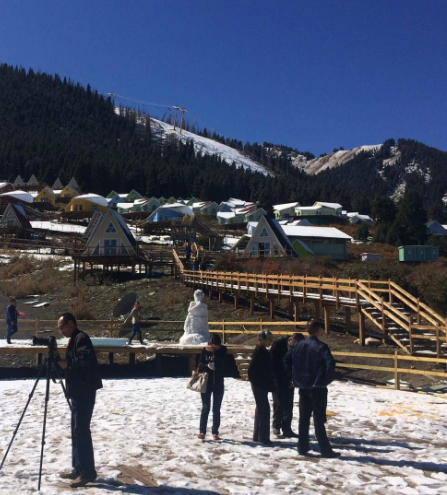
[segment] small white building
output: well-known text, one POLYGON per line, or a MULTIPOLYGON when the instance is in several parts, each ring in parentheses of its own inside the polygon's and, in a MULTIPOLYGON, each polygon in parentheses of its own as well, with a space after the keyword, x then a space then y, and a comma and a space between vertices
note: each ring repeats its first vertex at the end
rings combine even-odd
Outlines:
POLYGON ((274 212, 276 220, 277 219, 281 219, 285 218, 294 217, 295 215, 295 209, 300 206, 299 202, 293 202, 295 203, 290 203, 275 205, 273 207, 274 212))

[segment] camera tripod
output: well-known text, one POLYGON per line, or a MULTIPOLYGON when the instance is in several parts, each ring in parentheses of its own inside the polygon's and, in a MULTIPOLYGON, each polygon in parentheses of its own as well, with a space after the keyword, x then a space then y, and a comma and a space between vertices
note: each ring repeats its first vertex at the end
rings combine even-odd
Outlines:
POLYGON ((41 448, 39 474, 38 483, 38 489, 40 491, 43 462, 46 428, 47 415, 50 392, 50 381, 52 380, 56 383, 53 372, 59 380, 65 397, 67 401, 68 405, 71 411, 71 405, 64 385, 61 379, 58 368, 56 365, 56 360, 55 351, 57 348, 55 337, 52 337, 49 342, 49 350, 48 355, 40 368, 36 379, 18 423, 13 433, 13 435, 0 465, 0 470, 2 469, 9 452, 31 401, 40 379, 43 375, 44 370, 46 369, 46 387, 44 409, 43 429, 42 430, 41 448))

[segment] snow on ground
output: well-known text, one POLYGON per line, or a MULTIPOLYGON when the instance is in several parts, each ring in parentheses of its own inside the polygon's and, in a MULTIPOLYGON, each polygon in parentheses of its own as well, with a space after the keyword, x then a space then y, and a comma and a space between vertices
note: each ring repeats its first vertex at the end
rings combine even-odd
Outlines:
MULTIPOLYGON (((385 390, 338 381, 330 387, 328 428, 335 449, 342 453, 341 459, 327 460, 316 457, 305 458, 297 455, 296 441, 277 440, 271 448, 251 442, 254 405, 249 383, 227 378, 222 412, 221 442, 197 440, 201 403, 199 395, 186 389, 187 378, 156 378, 150 379, 104 380, 104 390, 99 391, 92 425, 99 484, 77 491, 87 495, 105 495, 110 493, 231 494, 388 494, 447 494, 447 420, 445 416, 446 401, 432 396, 385 390), (153 476, 161 488, 144 488, 135 484, 115 487, 119 465, 140 467, 153 476)), ((39 462, 44 386, 41 382, 0 476, 0 494, 35 494, 39 462)), ((42 493, 49 495, 63 495, 74 493, 60 479, 57 473, 70 467, 70 415, 60 388, 53 383, 49 407, 42 493)), ((0 381, 0 414, 1 422, 0 453, 2 457, 33 384, 32 380, 0 381)))
POLYGON ((30 221, 31 225, 33 229, 42 230, 47 230, 59 232, 74 233, 84 234, 87 227, 79 225, 72 224, 66 223, 62 223, 47 221, 30 221))

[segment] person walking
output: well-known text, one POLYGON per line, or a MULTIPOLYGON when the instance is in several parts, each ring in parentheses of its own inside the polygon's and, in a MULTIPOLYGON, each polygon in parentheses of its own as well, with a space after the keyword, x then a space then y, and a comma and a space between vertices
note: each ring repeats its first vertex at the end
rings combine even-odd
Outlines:
POLYGON ((132 322, 132 332, 127 345, 131 345, 133 338, 137 337, 142 345, 144 345, 142 337, 141 329, 142 309, 141 311, 140 302, 136 301, 128 317, 123 321, 125 325, 130 318, 132 322))
POLYGON ((276 437, 280 437, 282 431, 283 438, 296 438, 299 436, 292 431, 294 388, 290 375, 289 377, 284 366, 284 359, 288 351, 292 348, 294 344, 303 339, 303 334, 296 333, 292 335, 280 338, 274 341, 270 350, 273 371, 277 387, 273 394, 273 433, 276 437))
POLYGON ((16 298, 10 298, 9 304, 6 309, 6 324, 7 328, 6 337, 7 344, 12 344, 11 339, 12 335, 18 331, 18 312, 16 306, 16 298))
POLYGON ((272 332, 265 330, 261 330, 257 336, 257 345, 253 353, 251 361, 248 370, 248 374, 256 404, 254 423, 253 441, 267 445, 271 445, 270 434, 270 405, 267 393, 275 391, 275 382, 269 352, 267 347, 271 345, 273 338, 272 332))
POLYGON ((186 242, 185 246, 184 247, 184 253, 186 261, 187 262, 191 261, 190 260, 192 251, 189 242, 186 242))
POLYGON ((300 401, 299 406, 299 431, 298 450, 299 454, 305 456, 309 450, 309 435, 310 419, 313 414, 315 433, 320 448, 321 456, 327 458, 335 458, 341 455, 333 450, 328 439, 325 427, 328 391, 327 386, 333 381, 335 372, 335 362, 328 346, 318 338, 321 331, 321 324, 316 321, 310 321, 307 327, 308 337, 294 346, 291 353, 293 358, 285 361, 286 368, 288 360, 289 372, 291 360, 293 381, 295 387, 299 388, 300 401))
POLYGON ((211 394, 213 397, 213 419, 212 430, 213 440, 220 440, 219 432, 221 417, 220 411, 224 393, 224 376, 225 364, 227 353, 227 348, 222 345, 220 336, 214 333, 210 338, 207 346, 203 348, 199 360, 198 371, 208 373, 207 387, 206 392, 201 394, 202 404, 202 408, 200 420, 200 432, 198 438, 205 439, 208 419, 211 407, 211 394))
POLYGON ((67 394, 71 401, 72 470, 61 474, 61 478, 73 480, 70 486, 74 488, 82 487, 95 480, 97 476, 95 467, 93 446, 91 434, 90 425, 95 403, 97 390, 103 387, 99 372, 99 367, 92 343, 88 335, 79 330, 75 317, 70 313, 65 313, 58 319, 58 330, 69 339, 64 360, 58 360, 58 364, 66 372, 66 386, 67 394))

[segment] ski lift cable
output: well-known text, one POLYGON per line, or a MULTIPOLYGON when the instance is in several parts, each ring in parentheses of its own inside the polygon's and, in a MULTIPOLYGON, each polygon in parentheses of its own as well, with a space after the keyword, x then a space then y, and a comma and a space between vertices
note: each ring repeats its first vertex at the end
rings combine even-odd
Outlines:
POLYGON ((124 100, 130 101, 136 103, 146 106, 151 106, 170 109, 174 106, 172 105, 164 105, 151 102, 147 102, 130 98, 110 92, 106 95, 112 97, 115 97, 124 100))

